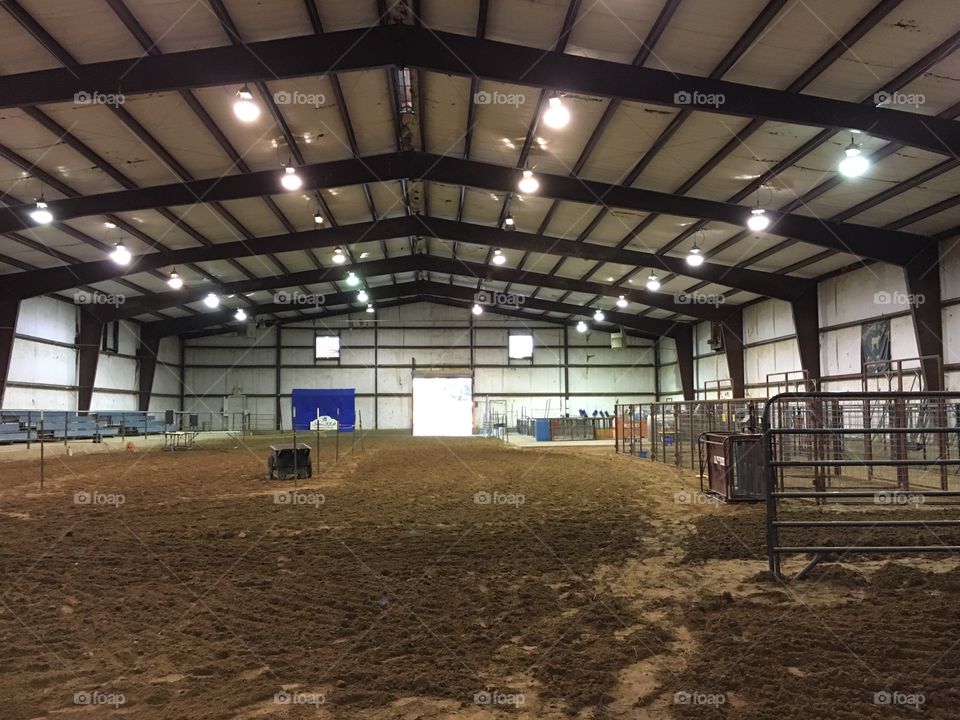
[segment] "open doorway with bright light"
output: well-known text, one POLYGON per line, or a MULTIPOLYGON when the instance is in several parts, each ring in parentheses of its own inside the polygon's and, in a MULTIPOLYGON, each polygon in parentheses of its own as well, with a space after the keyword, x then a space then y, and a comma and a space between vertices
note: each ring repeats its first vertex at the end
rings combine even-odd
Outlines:
POLYGON ((413 436, 471 436, 473 428, 472 377, 413 377, 413 436))

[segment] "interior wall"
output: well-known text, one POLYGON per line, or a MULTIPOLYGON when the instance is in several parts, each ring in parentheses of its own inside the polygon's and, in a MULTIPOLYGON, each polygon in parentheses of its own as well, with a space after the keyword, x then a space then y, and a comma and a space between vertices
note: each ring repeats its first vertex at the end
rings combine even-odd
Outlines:
MULTIPOLYGON (((76 345, 79 309, 71 303, 49 297, 36 297, 21 301, 6 390, 2 407, 7 409, 77 410, 78 356, 76 345)), ((136 410, 138 403, 138 364, 136 357, 139 334, 139 323, 122 321, 118 338, 118 353, 100 352, 90 410, 136 410)), ((150 409, 159 411, 179 408, 179 339, 166 337, 161 343, 150 409)))
MULTIPOLYGON (((891 322, 891 359, 915 358, 918 353, 903 270, 898 267, 875 263, 824 280, 818 285, 819 307, 821 386, 824 391, 849 391, 862 389, 861 331, 864 324, 886 318, 891 322)), ((801 366, 791 305, 786 301, 767 299, 747 305, 743 310, 745 390, 747 396, 766 397, 769 389, 784 389, 783 373, 795 379, 801 366)), ((960 249, 955 241, 941 243, 941 277, 944 369, 947 389, 960 389, 960 249)), ((695 326, 694 384, 698 398, 717 398, 716 381, 730 378, 725 354, 709 348, 710 324, 703 321, 695 326)), ((683 398, 672 340, 662 340, 661 346, 661 400, 683 398)), ((917 367, 918 362, 906 362, 904 368, 917 367)), ((721 391, 720 397, 730 397, 729 391, 721 391)))
POLYGON ((511 420, 523 414, 534 417, 576 415, 580 409, 612 412, 615 402, 649 402, 656 396, 655 355, 652 341, 629 337, 625 348, 611 350, 609 333, 597 332, 581 334, 558 325, 486 314, 478 319, 467 310, 426 303, 380 309, 373 320, 366 312, 334 319, 329 323, 294 323, 281 327, 279 354, 276 328, 259 328, 249 337, 218 335, 184 341, 185 411, 219 411, 224 396, 236 391, 244 394, 257 427, 275 427, 278 395, 283 428, 290 428, 290 395, 293 388, 356 388, 357 405, 364 427, 411 430, 413 372, 464 372, 474 379, 475 418, 477 422, 488 401, 508 410, 511 420), (341 362, 314 361, 314 337, 318 331, 340 332, 341 362), (506 349, 510 332, 531 331, 535 347, 532 360, 510 360, 506 349))

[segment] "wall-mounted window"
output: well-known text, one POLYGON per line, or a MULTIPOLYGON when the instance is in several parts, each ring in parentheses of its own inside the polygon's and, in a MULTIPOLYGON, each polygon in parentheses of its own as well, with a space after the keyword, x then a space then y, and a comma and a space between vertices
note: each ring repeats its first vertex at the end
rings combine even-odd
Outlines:
POLYGON ((339 335, 317 335, 315 338, 315 360, 340 360, 340 339, 339 335))
POLYGON ((508 340, 508 357, 511 359, 532 359, 534 344, 533 334, 510 334, 508 340))
POLYGON ((102 329, 101 344, 101 352, 114 353, 119 353, 119 345, 120 321, 105 322, 102 329))

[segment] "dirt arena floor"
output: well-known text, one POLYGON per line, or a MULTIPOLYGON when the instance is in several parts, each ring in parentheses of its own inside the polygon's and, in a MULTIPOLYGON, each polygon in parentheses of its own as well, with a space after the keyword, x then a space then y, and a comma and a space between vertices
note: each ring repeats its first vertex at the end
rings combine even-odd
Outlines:
POLYGON ((435 719, 482 720, 502 718, 673 720, 691 718, 840 720, 960 717, 960 570, 955 559, 882 561, 859 558, 821 564, 807 580, 782 584, 767 577, 761 508, 703 502, 692 476, 655 463, 614 455, 611 448, 515 449, 494 440, 371 436, 335 463, 332 440, 323 440, 319 474, 298 483, 265 478, 266 439, 223 443, 188 452, 129 451, 52 457, 40 491, 36 460, 0 460, 0 719, 50 718, 239 719, 280 718, 435 719))

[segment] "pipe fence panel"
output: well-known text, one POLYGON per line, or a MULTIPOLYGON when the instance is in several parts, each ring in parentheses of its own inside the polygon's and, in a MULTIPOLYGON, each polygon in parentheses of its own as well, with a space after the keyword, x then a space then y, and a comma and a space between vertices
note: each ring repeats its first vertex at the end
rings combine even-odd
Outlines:
POLYGON ((902 535, 888 532, 897 528, 960 527, 960 520, 944 517, 857 517, 848 513, 831 513, 827 505, 868 505, 870 510, 885 512, 923 505, 927 510, 945 510, 960 494, 960 393, 950 392, 797 392, 780 394, 767 401, 761 420, 766 468, 768 558, 771 572, 779 578, 782 555, 812 553, 813 559, 801 576, 827 555, 847 554, 955 552, 960 548, 935 536, 927 545, 908 544, 902 535), (890 540, 880 544, 851 543, 841 529, 859 527, 878 532, 890 540), (784 519, 784 514, 796 507, 789 502, 823 508, 817 519, 784 519), (783 544, 782 533, 788 528, 792 544, 783 544))

